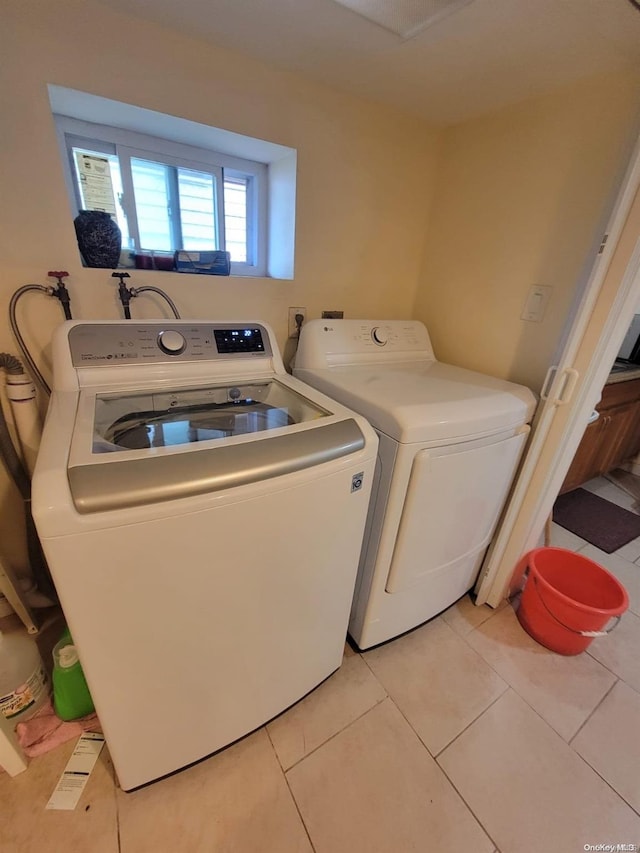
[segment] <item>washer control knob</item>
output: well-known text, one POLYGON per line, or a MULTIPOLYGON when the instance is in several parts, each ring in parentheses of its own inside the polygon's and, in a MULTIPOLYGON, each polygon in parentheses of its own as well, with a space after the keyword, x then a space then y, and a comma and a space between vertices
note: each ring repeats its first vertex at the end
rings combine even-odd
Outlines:
POLYGON ((386 332, 380 327, 373 327, 371 334, 372 339, 377 345, 382 346, 387 343, 388 339, 386 332))
POLYGON ((178 355, 184 351, 186 347, 186 341, 182 334, 174 330, 164 330, 158 333, 158 347, 165 353, 171 355, 178 355))

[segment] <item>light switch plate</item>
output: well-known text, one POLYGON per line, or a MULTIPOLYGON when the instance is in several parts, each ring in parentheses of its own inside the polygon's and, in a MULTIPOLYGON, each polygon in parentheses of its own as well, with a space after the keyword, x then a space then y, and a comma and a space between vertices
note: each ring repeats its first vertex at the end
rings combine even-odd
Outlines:
POLYGON ((521 319, 532 322, 540 322, 543 320, 546 308, 551 295, 552 290, 552 286, 533 285, 530 289, 525 306, 521 315, 521 319))

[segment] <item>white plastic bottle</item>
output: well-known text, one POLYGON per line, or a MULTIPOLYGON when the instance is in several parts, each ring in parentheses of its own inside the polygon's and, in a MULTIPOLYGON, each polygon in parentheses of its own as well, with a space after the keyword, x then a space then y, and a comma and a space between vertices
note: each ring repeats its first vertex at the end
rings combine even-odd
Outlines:
POLYGON ((49 683, 45 668, 35 640, 21 627, 0 634, 0 712, 15 727, 17 723, 30 718, 47 700, 49 693, 49 683))

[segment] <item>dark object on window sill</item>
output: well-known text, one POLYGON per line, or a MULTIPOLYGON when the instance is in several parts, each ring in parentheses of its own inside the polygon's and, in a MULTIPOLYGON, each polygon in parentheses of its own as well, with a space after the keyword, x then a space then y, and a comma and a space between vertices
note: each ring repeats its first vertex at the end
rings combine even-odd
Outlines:
POLYGON ((149 270, 153 269, 153 258, 151 254, 147 253, 134 253, 134 261, 136 269, 145 269, 149 270))
POLYGON ((174 253, 169 253, 153 252, 153 265, 156 270, 163 271, 173 271, 175 268, 175 262, 174 253))
POLYGON ((225 251, 207 251, 199 252, 177 251, 175 254, 175 267, 177 271, 182 272, 216 275, 222 275, 226 276, 230 275, 230 253, 225 251))
POLYGON ((137 269, 164 271, 173 271, 175 268, 174 253, 167 253, 152 251, 142 251, 134 253, 134 262, 137 269))
POLYGON ((79 248, 85 265, 89 267, 114 269, 118 267, 121 249, 121 232, 116 222, 108 212, 93 210, 81 210, 74 220, 74 224, 79 248))

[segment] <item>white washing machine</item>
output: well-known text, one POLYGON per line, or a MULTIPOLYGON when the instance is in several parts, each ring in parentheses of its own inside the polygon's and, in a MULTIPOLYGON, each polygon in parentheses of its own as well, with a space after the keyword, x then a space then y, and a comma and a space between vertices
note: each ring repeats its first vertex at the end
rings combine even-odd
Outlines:
POLYGON ((528 388, 436 361, 425 325, 416 321, 312 320, 302 327, 294 374, 367 418, 379 436, 379 458, 348 632, 362 650, 401 634, 444 610, 473 586, 500 515, 527 439, 536 400, 528 388))
POLYGON ((56 331, 53 344, 54 386, 33 482, 33 513, 47 559, 123 789, 130 790, 204 757, 250 732, 298 700, 340 666, 375 465, 377 437, 366 421, 285 372, 272 332, 264 325, 173 321, 65 324, 56 331))

